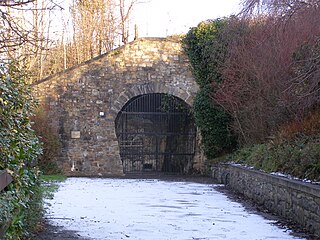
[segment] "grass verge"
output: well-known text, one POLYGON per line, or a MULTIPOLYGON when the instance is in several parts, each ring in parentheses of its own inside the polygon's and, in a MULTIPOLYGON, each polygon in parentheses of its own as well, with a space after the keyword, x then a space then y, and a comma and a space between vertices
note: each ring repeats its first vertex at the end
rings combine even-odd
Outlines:
POLYGON ((320 181, 320 136, 314 137, 300 137, 289 141, 277 142, 271 141, 268 143, 262 144, 258 144, 240 149, 234 153, 218 159, 214 159, 212 163, 213 164, 224 162, 237 163, 253 167, 256 169, 270 173, 271 172, 279 172, 285 174, 287 174, 300 179, 306 179, 317 182, 320 181))
POLYGON ((41 186, 43 194, 43 199, 52 199, 54 195, 54 194, 58 189, 58 183, 60 182, 64 182, 67 178, 66 176, 60 175, 42 175, 41 178, 41 186))

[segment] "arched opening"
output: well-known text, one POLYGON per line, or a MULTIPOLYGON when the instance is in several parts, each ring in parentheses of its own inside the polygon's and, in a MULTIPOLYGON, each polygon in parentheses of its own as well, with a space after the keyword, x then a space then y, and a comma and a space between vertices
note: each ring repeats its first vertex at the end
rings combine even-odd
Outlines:
POLYGON ((118 139, 120 150, 120 156, 122 161, 124 173, 145 172, 166 172, 187 173, 192 167, 193 159, 195 152, 196 129, 193 116, 189 105, 179 98, 172 95, 160 93, 152 93, 137 96, 128 101, 118 114, 115 122, 117 139, 118 139))

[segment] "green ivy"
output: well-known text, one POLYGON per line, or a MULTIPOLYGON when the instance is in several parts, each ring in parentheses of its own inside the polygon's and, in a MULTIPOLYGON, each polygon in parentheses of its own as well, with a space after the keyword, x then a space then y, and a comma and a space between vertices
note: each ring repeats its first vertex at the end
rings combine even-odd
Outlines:
MULTIPOLYGON (((40 143, 31 127, 29 118, 34 107, 34 104, 30 90, 26 83, 27 76, 23 71, 19 69, 15 63, 10 63, 6 69, 2 69, 0 76, 0 169, 5 169, 12 175, 13 181, 7 188, 5 192, 1 192, 0 197, 0 204, 3 208, 0 212, 0 225, 5 225, 9 222, 10 224, 5 237, 7 239, 20 239, 28 233, 28 227, 32 222, 36 222, 35 218, 36 212, 30 213, 35 210, 34 206, 41 203, 41 198, 37 192, 40 183, 39 178, 39 170, 35 167, 37 159, 42 152, 40 143)), ((37 206, 37 210, 41 211, 41 206, 37 206)))
POLYGON ((219 68, 224 63, 227 52, 227 47, 228 41, 224 34, 224 28, 228 25, 229 19, 225 18, 212 21, 201 22, 198 26, 191 29, 187 34, 183 41, 184 43, 184 49, 188 56, 192 66, 193 73, 200 88, 195 99, 194 108, 195 121, 201 132, 205 155, 210 159, 217 157, 227 152, 236 146, 236 141, 229 128, 232 120, 229 114, 224 111, 220 106, 214 104, 210 96, 214 90, 212 87, 214 81, 217 84, 223 81, 219 68))
POLYGON ((228 114, 219 106, 214 105, 210 97, 210 94, 212 90, 211 87, 207 86, 199 91, 195 99, 194 104, 194 113, 196 124, 200 129, 202 137, 202 141, 204 148, 204 152, 206 156, 210 159, 214 158, 232 150, 235 147, 236 143, 235 139, 230 131, 229 126, 232 120, 228 114))
POLYGON ((218 19, 213 21, 209 20, 205 22, 201 22, 198 26, 190 29, 183 41, 185 46, 184 48, 190 60, 196 80, 200 87, 201 88, 211 84, 212 81, 221 82, 221 75, 218 69, 219 65, 223 62, 226 54, 226 43, 223 39, 222 33, 223 29, 228 23, 228 19, 218 19))

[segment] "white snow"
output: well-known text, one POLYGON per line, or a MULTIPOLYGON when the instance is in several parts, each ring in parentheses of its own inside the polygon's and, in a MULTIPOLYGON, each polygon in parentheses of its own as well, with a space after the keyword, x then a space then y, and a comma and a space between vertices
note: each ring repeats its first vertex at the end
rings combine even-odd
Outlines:
POLYGON ((186 182, 176 182, 156 180, 122 179, 101 179, 79 178, 69 178, 66 182, 62 183, 53 200, 48 200, 51 205, 46 216, 54 225, 62 226, 70 230, 75 230, 82 236, 97 240, 107 239, 114 240, 122 239, 159 240, 184 240, 199 239, 205 240, 224 239, 233 240, 302 239, 290 235, 290 231, 274 225, 272 221, 266 219, 254 212, 249 212, 239 203, 232 201, 225 195, 214 189, 215 185, 186 182))

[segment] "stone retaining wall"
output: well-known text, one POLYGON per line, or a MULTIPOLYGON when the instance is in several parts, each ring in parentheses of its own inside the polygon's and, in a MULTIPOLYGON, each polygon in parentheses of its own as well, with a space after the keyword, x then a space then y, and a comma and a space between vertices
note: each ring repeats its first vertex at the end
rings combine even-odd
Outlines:
POLYGON ((212 177, 219 182, 224 184, 232 190, 243 195, 258 204, 263 206, 270 211, 277 215, 293 221, 310 232, 320 237, 320 186, 302 182, 264 173, 259 171, 248 169, 244 167, 233 165, 220 165, 212 168, 212 177))

